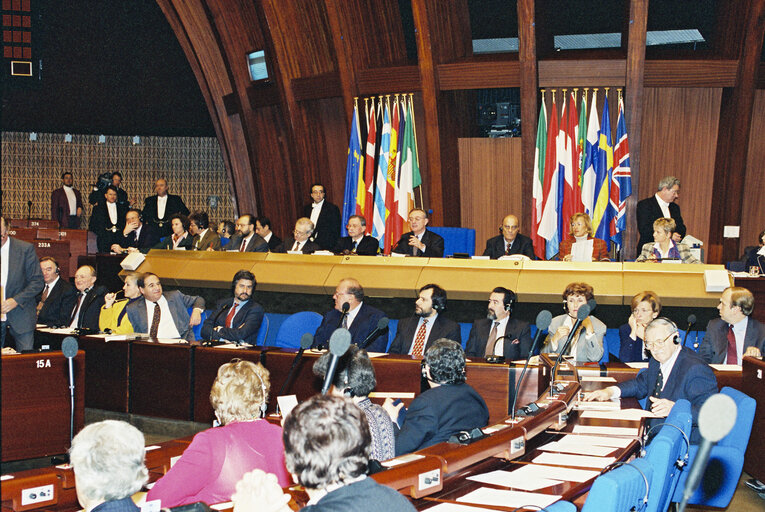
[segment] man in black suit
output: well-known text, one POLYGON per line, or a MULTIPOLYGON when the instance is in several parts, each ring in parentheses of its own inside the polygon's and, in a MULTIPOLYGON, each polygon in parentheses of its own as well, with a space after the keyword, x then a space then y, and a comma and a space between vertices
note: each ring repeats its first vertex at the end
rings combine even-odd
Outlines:
POLYGON ((93 208, 90 221, 91 229, 96 235, 97 239, 97 247, 99 253, 109 253, 114 244, 119 245, 122 241, 122 232, 125 226, 125 216, 127 211, 127 207, 119 204, 117 197, 117 189, 111 185, 107 187, 104 195, 105 201, 100 202, 93 208))
POLYGON ((393 252, 410 256, 433 257, 443 257, 444 251, 444 241, 442 237, 426 229, 429 220, 426 212, 422 209, 414 208, 409 213, 408 221, 411 231, 404 234, 399 240, 393 250, 393 252))
POLYGON ((656 219, 664 217, 674 219, 677 227, 671 237, 675 242, 679 242, 686 236, 686 228, 681 215, 679 206, 674 202, 679 196, 680 180, 673 176, 668 176, 659 181, 657 193, 653 196, 639 201, 636 208, 639 236, 637 251, 637 257, 641 252, 644 244, 653 242, 653 224, 656 219))
POLYGON ((513 291, 503 287, 496 287, 489 296, 487 318, 476 320, 472 326, 466 348, 466 355, 474 357, 503 356, 508 361, 525 358, 531 348, 532 340, 528 323, 511 317, 513 306, 517 298, 513 291))
POLYGON ((305 254, 310 254, 320 249, 318 244, 309 239, 315 227, 309 218, 303 217, 296 221, 295 228, 293 232, 293 237, 287 237, 284 241, 274 252, 285 253, 289 251, 299 251, 305 254))
POLYGON ((151 248, 158 243, 158 238, 154 233, 152 227, 147 225, 142 222, 142 215, 140 211, 136 209, 129 209, 125 215, 125 226, 122 231, 122 239, 111 246, 111 251, 117 254, 131 252, 146 252, 151 248))
POLYGON ((232 282, 233 297, 220 302, 215 313, 208 317, 203 324, 201 331, 202 339, 225 340, 239 343, 241 341, 256 346, 258 333, 264 316, 264 311, 261 305, 251 299, 256 286, 256 280, 254 274, 246 270, 240 270, 234 276, 232 282))
POLYGON ((441 314, 445 309, 447 300, 446 291, 436 284, 429 284, 422 287, 419 291, 419 296, 415 304, 415 316, 399 320, 396 335, 389 350, 390 353, 409 354, 417 357, 421 357, 434 340, 445 338, 461 343, 461 334, 460 327, 457 323, 441 314))
POLYGON ((76 291, 68 281, 60 278, 60 272, 58 263, 53 257, 47 256, 40 259, 40 265, 45 285, 44 289, 37 297, 37 323, 55 327, 67 325, 77 297, 76 291))
MULTIPOLYGON (((120 186, 123 179, 121 174, 118 170, 111 174, 111 185, 117 190, 117 204, 127 208, 130 206, 130 201, 127 192, 120 186)), ((89 203, 92 205, 96 205, 103 202, 103 192, 95 185, 89 196, 89 203)))
POLYGON ((340 235, 341 219, 339 210, 337 206, 325 200, 326 193, 324 185, 318 183, 314 183, 311 188, 312 203, 305 205, 303 211, 303 216, 309 218, 315 227, 311 240, 317 244, 321 250, 332 250, 335 246, 340 235))
POLYGON ((270 251, 275 252, 277 248, 281 245, 282 241, 271 229, 271 223, 270 219, 264 216, 261 216, 256 219, 255 232, 265 240, 268 244, 270 251))
MULTIPOLYGON (((354 344, 361 345, 375 330, 380 319, 384 317, 383 312, 363 302, 364 298, 364 289, 356 279, 346 278, 339 283, 333 296, 334 308, 325 314, 322 321, 315 334, 313 346, 316 347, 327 344, 332 333, 339 327, 343 327, 349 330, 354 344), (342 313, 343 307, 345 303, 349 304, 347 314, 342 313)), ((371 352, 385 352, 388 338, 386 328, 371 339, 366 349, 371 352)))
POLYGON ((238 218, 236 225, 237 233, 232 236, 230 241, 223 250, 243 252, 269 252, 269 247, 267 242, 259 235, 255 231, 255 217, 249 214, 244 214, 238 218))
POLYGON ((699 349, 699 355, 709 364, 728 364, 741 365, 743 356, 761 357, 765 347, 765 326, 757 320, 751 316, 754 308, 754 297, 751 291, 742 287, 729 287, 722 294, 718 307, 720 318, 712 320, 708 323, 704 337, 699 349))
POLYGON ((377 254, 379 249, 379 241, 375 238, 365 234, 366 230, 366 219, 362 216, 354 215, 349 218, 346 228, 349 236, 340 238, 333 251, 335 254, 348 254, 369 255, 373 256, 377 254))
POLYGON ((507 215, 503 220, 500 230, 500 235, 491 238, 487 240, 485 250, 482 256, 490 256, 491 259, 497 259, 503 256, 517 254, 522 254, 534 260, 534 253, 532 240, 524 235, 519 233, 519 221, 515 215, 507 215))
POLYGON ((179 213, 189 216, 189 211, 180 196, 168 194, 168 184, 166 178, 161 178, 155 181, 155 189, 156 195, 145 198, 143 213, 145 223, 153 227, 159 238, 165 237, 171 233, 170 219, 174 214, 179 213))
POLYGON ((84 265, 76 270, 74 281, 77 292, 73 308, 67 320, 69 328, 86 328, 99 331, 99 321, 100 311, 105 301, 104 297, 108 291, 103 285, 95 286, 96 278, 96 271, 91 265, 84 265))

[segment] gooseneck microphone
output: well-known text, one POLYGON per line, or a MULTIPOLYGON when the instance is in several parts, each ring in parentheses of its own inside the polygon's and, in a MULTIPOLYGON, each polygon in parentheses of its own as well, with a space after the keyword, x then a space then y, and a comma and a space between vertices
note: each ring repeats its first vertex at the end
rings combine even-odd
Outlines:
MULTIPOLYGON (((687 319, 688 324, 683 341, 683 346, 685 346, 686 341, 691 328, 696 323, 697 319, 695 315, 694 314, 690 314, 687 319)), ((697 348, 698 342, 697 342, 694 347, 695 348, 697 348)))
POLYGON ((340 319, 338 323, 337 328, 341 327, 343 323, 343 320, 347 317, 350 307, 349 301, 342 304, 342 313, 340 319))
POLYGON ((323 383, 321 393, 323 395, 327 394, 332 384, 336 372, 339 359, 346 353, 351 343, 351 334, 347 329, 339 328, 334 331, 330 338, 329 345, 330 359, 326 374, 323 383))
POLYGON ((73 359, 76 355, 78 351, 78 343, 75 337, 67 336, 62 342, 62 350, 64 357, 66 357, 68 361, 69 380, 70 400, 70 447, 74 432, 74 396, 75 387, 73 365, 73 359))
POLYGON ((562 348, 559 344, 557 359, 552 369, 550 379, 550 396, 554 396, 554 382, 558 366, 562 360, 575 335, 576 335, 583 321, 590 315, 591 311, 595 309, 596 303, 594 299, 590 299, 588 302, 580 307, 577 312, 577 318, 562 348))
POLYGON ((389 321, 388 317, 383 317, 378 320, 377 326, 375 328, 365 339, 359 346, 360 349, 365 349, 369 345, 377 338, 380 333, 388 327, 389 321))
POLYGON ((301 338, 300 343, 300 347, 293 361, 287 376, 284 382, 280 388, 277 396, 283 396, 290 387, 295 375, 295 371, 303 356, 305 350, 311 347, 314 338, 312 334, 308 333, 304 333, 301 338))
POLYGON ((520 376, 516 384, 515 391, 511 408, 511 420, 515 421, 516 413, 516 405, 520 388, 530 362, 530 360, 536 349, 538 342, 541 337, 542 332, 548 329, 552 319, 552 315, 550 311, 546 310, 542 310, 536 317, 536 325, 537 331, 520 376))

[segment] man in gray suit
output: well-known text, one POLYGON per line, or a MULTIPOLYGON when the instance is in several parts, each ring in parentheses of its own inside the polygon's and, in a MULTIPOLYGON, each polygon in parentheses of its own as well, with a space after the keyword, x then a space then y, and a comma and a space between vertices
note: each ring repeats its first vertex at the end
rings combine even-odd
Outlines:
POLYGON ((34 331, 36 323, 36 297, 42 290, 44 286, 44 281, 36 253, 34 247, 30 244, 8 236, 8 228, 5 217, 0 217, 1 264, 2 278, 2 321, 0 327, 0 343, 4 348, 6 329, 8 329, 16 342, 16 350, 32 350, 34 339, 34 331))
POLYGON ((164 293, 159 279, 154 273, 145 273, 138 280, 137 284, 143 297, 136 300, 126 307, 129 320, 136 333, 148 333, 152 339, 167 338, 182 338, 188 341, 195 341, 193 327, 201 323, 201 314, 205 306, 204 298, 197 296, 189 296, 175 290, 164 293), (188 312, 189 307, 194 307, 190 316, 188 312))
POLYGON ((765 326, 750 315, 754 309, 754 297, 750 290, 742 287, 729 287, 722 293, 718 307, 720 318, 711 320, 708 324, 705 335, 699 349, 699 355, 709 364, 728 364, 741 365, 742 358, 746 356, 761 357, 765 347, 765 326))

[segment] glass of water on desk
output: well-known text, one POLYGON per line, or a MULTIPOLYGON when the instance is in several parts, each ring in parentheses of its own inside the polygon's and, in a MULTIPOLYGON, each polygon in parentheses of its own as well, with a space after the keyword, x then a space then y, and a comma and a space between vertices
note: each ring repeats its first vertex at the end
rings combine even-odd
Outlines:
POLYGON ((760 270, 759 266, 754 265, 749 267, 749 276, 752 277, 759 277, 760 271, 760 270))

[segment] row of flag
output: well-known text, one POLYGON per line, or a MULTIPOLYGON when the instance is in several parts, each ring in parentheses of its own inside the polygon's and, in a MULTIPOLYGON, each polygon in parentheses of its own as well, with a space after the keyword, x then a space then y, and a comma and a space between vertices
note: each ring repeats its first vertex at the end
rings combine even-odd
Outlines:
POLYGON ((591 218, 594 237, 605 240, 610 250, 611 242, 619 249, 622 244, 622 234, 626 227, 626 201, 632 191, 628 141, 622 96, 619 88, 616 142, 612 145, 607 89, 600 123, 596 107, 598 90, 594 88, 591 100, 589 120, 587 114, 587 88, 583 92, 577 109, 577 88, 568 93, 564 88, 560 118, 553 89, 551 109, 548 117, 543 88, 537 135, 534 169, 532 216, 532 237, 535 255, 540 259, 551 259, 558 253, 560 241, 569 237, 570 231, 569 218, 577 212, 587 213, 591 218))
POLYGON ((389 95, 369 98, 365 98, 363 125, 359 117, 358 100, 354 97, 354 107, 347 161, 344 199, 342 213, 342 235, 347 237, 346 224, 351 215, 360 215, 366 219, 367 233, 378 239, 381 251, 388 255, 392 247, 404 233, 409 211, 415 206, 414 189, 423 185, 419 168, 412 94, 395 94, 392 104, 389 95), (362 140, 366 140, 366 147, 362 152, 362 140))

